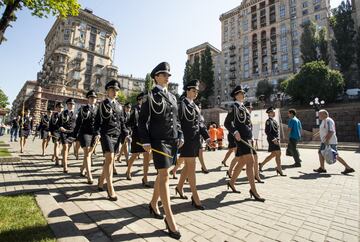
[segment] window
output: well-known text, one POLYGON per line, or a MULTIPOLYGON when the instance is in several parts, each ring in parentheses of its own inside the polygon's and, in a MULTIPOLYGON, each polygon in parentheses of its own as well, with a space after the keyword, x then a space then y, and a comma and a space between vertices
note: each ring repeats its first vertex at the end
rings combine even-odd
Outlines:
POLYGON ((285 13, 286 9, 285 11, 285 6, 286 5, 282 4, 281 3, 279 11, 280 13, 280 17, 281 19, 285 18, 285 13))
POLYGON ((288 70, 288 64, 289 63, 285 62, 283 63, 282 64, 282 68, 284 71, 288 70))
POLYGON ((288 55, 286 54, 284 55, 282 55, 282 62, 287 62, 288 60, 288 55))
POLYGON ((314 11, 319 11, 321 7, 320 3, 319 5, 314 6, 314 11))
POLYGON ((243 30, 244 32, 248 30, 248 21, 245 16, 245 19, 243 21, 243 30))
POLYGON ((321 0, 313 0, 313 4, 315 5, 321 2, 319 1, 321 0))
POLYGON ((287 30, 286 29, 286 25, 282 24, 284 25, 281 25, 281 27, 280 32, 281 36, 286 36, 287 30))
POLYGON ((64 41, 66 42, 70 42, 70 40, 71 30, 69 29, 65 29, 64 32, 64 41))
POLYGON ((308 6, 308 2, 306 0, 305 2, 303 2, 302 6, 304 7, 302 8, 307 8, 308 6))
POLYGON ((103 55, 104 55, 105 51, 105 45, 106 39, 104 37, 100 37, 99 46, 99 53, 103 55))
POLYGON ((82 48, 86 47, 85 46, 85 31, 83 30, 79 30, 79 37, 78 46, 82 48))
POLYGON ((315 20, 317 21, 321 19, 321 15, 319 14, 315 14, 315 20))
POLYGON ((302 11, 303 16, 307 15, 308 13, 308 9, 306 9, 302 11))

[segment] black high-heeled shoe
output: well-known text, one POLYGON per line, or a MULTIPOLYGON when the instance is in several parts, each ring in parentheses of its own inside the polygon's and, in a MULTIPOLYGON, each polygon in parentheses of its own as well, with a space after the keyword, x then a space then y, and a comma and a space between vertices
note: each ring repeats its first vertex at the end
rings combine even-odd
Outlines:
POLYGON ((187 199, 189 198, 178 190, 178 187, 175 187, 175 191, 176 195, 179 194, 180 198, 183 199, 187 199))
POLYGON ((174 173, 171 169, 170 174, 171 175, 173 176, 172 179, 178 179, 178 177, 176 177, 176 173, 174 173))
POLYGON ((230 174, 229 170, 226 171, 226 176, 230 178, 232 177, 230 174))
POLYGON ((255 200, 261 202, 265 202, 265 199, 260 197, 256 196, 250 188, 249 192, 250 194, 250 198, 254 197, 255 200))
POLYGON ((158 219, 162 219, 165 217, 163 215, 159 213, 159 214, 155 212, 155 211, 152 207, 150 202, 149 206, 149 210, 150 214, 151 214, 155 217, 154 218, 158 219))
POLYGON ((126 179, 128 180, 132 180, 132 178, 130 174, 130 172, 126 172, 126 179))
POLYGON ((192 206, 193 206, 197 209, 201 210, 205 210, 205 207, 202 205, 197 205, 194 200, 192 195, 191 198, 191 202, 192 206))
POLYGON ((178 240, 181 238, 181 235, 179 231, 174 231, 170 230, 170 228, 166 219, 165 217, 164 221, 166 225, 166 229, 168 230, 168 233, 170 237, 175 239, 178 240))
POLYGON ((259 183, 265 183, 265 182, 258 178, 255 178, 255 180, 259 183))
POLYGON ((110 194, 108 190, 107 191, 108 199, 111 201, 117 201, 118 199, 119 198, 115 195, 116 196, 110 196, 110 194))
POLYGON ((204 169, 205 168, 201 168, 202 172, 202 173, 207 174, 209 173, 209 171, 204 169))
POLYGON ((95 182, 93 180, 89 180, 88 179, 87 184, 91 185, 95 182))
POLYGON ((241 192, 236 190, 230 183, 229 181, 227 184, 227 189, 231 188, 232 192, 237 193, 241 193, 241 192))
POLYGON ((223 163, 221 164, 225 166, 223 167, 228 167, 228 166, 225 161, 220 162, 223 163))
POLYGON ((284 177, 288 176, 282 173, 284 172, 278 170, 277 168, 276 171, 277 175, 279 175, 284 177))
POLYGON ((142 179, 142 186, 147 188, 151 188, 151 186, 147 181, 146 183, 143 177, 142 179))

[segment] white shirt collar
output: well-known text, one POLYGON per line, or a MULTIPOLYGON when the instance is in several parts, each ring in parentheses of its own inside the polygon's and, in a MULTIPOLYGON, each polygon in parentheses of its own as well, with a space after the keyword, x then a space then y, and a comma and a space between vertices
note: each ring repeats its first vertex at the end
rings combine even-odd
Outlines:
POLYGON ((167 88, 157 84, 156 87, 160 90, 166 92, 167 92, 167 88))
POLYGON ((236 100, 235 103, 238 103, 241 107, 243 104, 243 102, 240 102, 236 100))
POLYGON ((193 102, 193 100, 191 100, 186 97, 185 98, 191 105, 193 102))
POLYGON ((116 99, 116 98, 112 100, 111 98, 106 98, 108 99, 110 103, 115 103, 116 99))

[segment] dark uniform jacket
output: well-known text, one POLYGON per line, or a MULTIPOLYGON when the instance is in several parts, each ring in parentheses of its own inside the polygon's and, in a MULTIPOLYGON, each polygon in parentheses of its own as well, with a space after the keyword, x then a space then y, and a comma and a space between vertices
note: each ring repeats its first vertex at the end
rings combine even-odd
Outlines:
POLYGON ((40 123, 38 127, 38 131, 44 131, 48 132, 49 131, 50 121, 51 116, 50 118, 47 114, 45 115, 41 118, 41 119, 40 123))
POLYGON ((22 130, 31 130, 32 128, 32 121, 31 117, 27 116, 23 117, 22 117, 19 122, 19 124, 22 130))
POLYGON ((272 118, 269 118, 266 122, 265 128, 265 132, 267 136, 268 140, 280 139, 279 138, 279 127, 278 123, 272 118))
POLYGON ((62 127, 66 129, 67 131, 64 133, 73 133, 73 132, 75 128, 77 115, 76 114, 74 111, 64 110, 60 115, 58 119, 58 126, 59 128, 62 127))
POLYGON ((183 139, 183 135, 180 123, 178 119, 178 110, 177 101, 175 96, 169 92, 166 93, 158 88, 159 87, 154 87, 148 95, 146 101, 142 104, 140 113, 139 118, 139 134, 141 141, 145 144, 150 144, 150 141, 163 141, 170 140, 183 139))
POLYGON ((49 126, 49 131, 52 133, 58 133, 59 131, 60 126, 58 126, 59 124, 58 120, 60 115, 58 112, 54 112, 51 116, 49 126))
POLYGON ((79 112, 76 121, 76 125, 74 131, 74 135, 76 136, 84 134, 94 135, 95 121, 96 114, 98 109, 96 105, 92 105, 88 104, 87 105, 83 105, 79 110, 79 112))
POLYGON ((240 134, 242 140, 248 140, 252 139, 252 128, 251 117, 249 112, 243 104, 239 105, 241 104, 235 102, 231 110, 228 114, 225 120, 224 125, 229 132, 234 135, 237 130, 240 134))
POLYGON ((185 97, 180 103, 179 108, 179 118, 181 123, 181 127, 184 135, 184 139, 187 140, 200 140, 200 135, 202 136, 204 140, 206 140, 210 137, 205 126, 199 109, 195 103, 194 102, 190 103, 185 97))
POLYGON ((94 131, 95 135, 105 135, 120 136, 122 133, 125 137, 129 135, 129 131, 125 126, 123 110, 120 104, 116 100, 112 103, 109 99, 105 99, 99 106, 98 110, 96 114, 94 126, 94 131))
POLYGON ((131 131, 133 137, 139 137, 138 131, 139 115, 141 108, 141 106, 139 105, 137 105, 133 107, 129 118, 127 124, 128 127, 131 131))

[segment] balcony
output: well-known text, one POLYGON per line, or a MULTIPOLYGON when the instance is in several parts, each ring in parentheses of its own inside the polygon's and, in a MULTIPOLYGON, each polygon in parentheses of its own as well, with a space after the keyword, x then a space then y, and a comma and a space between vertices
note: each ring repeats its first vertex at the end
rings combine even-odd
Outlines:
POLYGON ((236 54, 235 53, 231 53, 229 56, 231 57, 229 58, 232 58, 236 56, 236 54))
POLYGON ((236 46, 234 45, 232 45, 228 48, 231 50, 235 50, 236 48, 236 46))
POLYGON ((231 67, 230 70, 230 72, 235 72, 236 70, 236 68, 235 67, 231 67))
POLYGON ((235 74, 231 74, 233 75, 230 75, 229 79, 233 80, 237 78, 235 74))
POLYGON ((230 65, 235 65, 236 63, 235 59, 234 61, 232 61, 231 60, 230 65))

